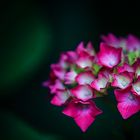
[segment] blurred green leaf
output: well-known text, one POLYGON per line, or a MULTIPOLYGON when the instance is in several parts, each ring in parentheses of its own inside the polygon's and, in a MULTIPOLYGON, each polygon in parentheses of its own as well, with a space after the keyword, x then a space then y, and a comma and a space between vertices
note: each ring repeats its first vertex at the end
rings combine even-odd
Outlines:
MULTIPOLYGON (((51 37, 51 32, 49 26, 45 24, 39 16, 31 13, 30 12, 27 16, 26 13, 22 18, 18 20, 9 21, 10 27, 6 23, 4 26, 6 34, 4 38, 5 39, 7 39, 4 41, 5 45, 4 47, 3 45, 0 53, 2 54, 0 56, 2 61, 1 65, 1 69, 0 78, 1 76, 0 83, 0 88, 4 88, 9 89, 16 86, 17 87, 21 86, 25 79, 29 78, 30 77, 38 70, 40 65, 42 64, 45 57, 49 56, 51 37)), ((18 15, 23 16, 22 14, 20 15, 19 13, 21 12, 22 13, 24 11, 20 11, 18 13, 18 9, 16 14, 10 15, 11 17, 14 16, 16 17, 18 15)))

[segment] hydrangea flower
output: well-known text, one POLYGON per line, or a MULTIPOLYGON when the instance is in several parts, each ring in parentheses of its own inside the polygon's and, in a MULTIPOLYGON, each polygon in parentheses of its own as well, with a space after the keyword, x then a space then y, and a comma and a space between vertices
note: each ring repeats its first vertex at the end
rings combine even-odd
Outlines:
POLYGON ((49 79, 47 81, 43 82, 43 86, 49 88, 52 95, 51 104, 64 107, 62 113, 74 119, 75 123, 80 127, 84 133, 88 128, 95 120, 95 118, 104 112, 96 106, 95 99, 99 97, 104 97, 107 93, 107 89, 110 88, 114 89, 114 94, 117 101, 117 106, 118 110, 123 118, 126 119, 139 112, 140 108, 140 40, 132 35, 128 35, 126 38, 122 37, 117 37, 111 33, 106 36, 102 36, 102 41, 99 46, 100 50, 97 54, 91 42, 88 42, 85 46, 84 42, 81 42, 74 51, 68 51, 60 55, 60 58, 57 63, 51 64, 50 71, 49 79))
POLYGON ((118 102, 118 103, 117 107, 123 118, 126 119, 128 118, 139 111, 140 109, 140 97, 134 95, 131 91, 131 87, 128 88, 124 90, 115 90, 115 93, 116 99, 118 102))
POLYGON ((121 60, 121 55, 122 49, 120 48, 115 48, 106 44, 102 43, 101 42, 100 49, 100 50, 98 54, 98 60, 100 65, 103 66, 110 68, 112 68, 119 64, 121 60))

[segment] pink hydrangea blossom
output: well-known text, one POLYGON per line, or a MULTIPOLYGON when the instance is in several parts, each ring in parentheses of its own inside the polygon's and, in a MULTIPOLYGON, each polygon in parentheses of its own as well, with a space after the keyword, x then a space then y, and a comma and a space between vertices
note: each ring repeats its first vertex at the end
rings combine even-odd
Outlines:
POLYGON ((95 78, 92 72, 90 71, 85 71, 87 72, 82 72, 77 75, 75 79, 76 82, 81 85, 85 84, 89 84, 89 85, 93 82, 95 78))
POLYGON ((100 50, 98 54, 98 56, 99 64, 100 64, 106 67, 111 68, 112 68, 119 64, 121 60, 121 55, 122 49, 120 48, 115 48, 106 44, 102 43, 100 45, 100 50))
POLYGON ((113 82, 110 84, 114 87, 118 87, 122 89, 124 89, 130 86, 132 82, 133 78, 131 74, 126 71, 127 72, 124 72, 116 74, 113 75, 113 82))
POLYGON ((123 118, 126 119, 138 112, 140 109, 140 99, 139 97, 134 95, 131 91, 131 87, 128 88, 124 90, 115 90, 115 95, 116 99, 118 102, 118 103, 117 107, 123 118))
POLYGON ((70 97, 71 96, 70 91, 66 90, 58 90, 57 92, 52 99, 51 102, 53 105, 60 106, 64 104, 70 97))
POLYGON ((112 89, 117 101, 117 107, 123 119, 126 119, 139 112, 140 110, 140 40, 137 38, 131 35, 125 38, 123 37, 117 37, 111 33, 106 36, 102 36, 103 43, 102 41, 99 46, 100 50, 96 53, 95 49, 90 41, 86 44, 84 42, 80 42, 76 49, 72 51, 68 51, 61 54, 59 59, 57 63, 51 64, 50 69, 49 79, 41 84, 45 87, 48 87, 53 97, 51 99, 51 104, 64 107, 62 113, 68 116, 73 118, 76 124, 80 127, 84 133, 88 128, 95 120, 96 116, 103 112, 96 106, 95 100, 100 99, 99 97, 104 98, 104 96, 109 94, 108 92, 108 88, 112 89))
POLYGON ((75 87, 70 90, 73 95, 78 99, 83 100, 81 101, 86 101, 93 98, 93 93, 92 88, 88 85, 79 85, 75 87))
POLYGON ((98 108, 97 107, 93 101, 88 101, 84 102, 79 100, 72 100, 68 105, 63 111, 64 114, 68 116, 73 118, 76 123, 81 129, 84 133, 90 125, 94 122, 96 116, 102 113, 102 111, 98 108))
POLYGON ((91 83, 91 87, 98 91, 102 91, 103 88, 104 90, 107 86, 108 82, 109 79, 108 79, 104 76, 100 74, 96 80, 95 80, 91 83))

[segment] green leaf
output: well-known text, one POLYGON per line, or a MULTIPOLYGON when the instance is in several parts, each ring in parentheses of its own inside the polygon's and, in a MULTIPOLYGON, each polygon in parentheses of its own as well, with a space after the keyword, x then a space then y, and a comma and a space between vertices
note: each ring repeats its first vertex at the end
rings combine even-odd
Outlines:
POLYGON ((102 67, 96 64, 93 64, 93 66, 94 72, 92 72, 96 75, 97 75, 99 71, 101 68, 102 67))

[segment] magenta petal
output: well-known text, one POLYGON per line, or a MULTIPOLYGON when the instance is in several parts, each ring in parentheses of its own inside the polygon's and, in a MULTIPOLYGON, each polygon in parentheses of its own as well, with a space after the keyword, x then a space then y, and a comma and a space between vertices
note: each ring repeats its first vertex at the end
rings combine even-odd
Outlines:
POLYGON ((83 72, 79 74, 78 74, 75 79, 77 83, 82 85, 85 84, 89 84, 90 86, 91 82, 93 82, 95 78, 94 77, 93 73, 91 72, 83 72))
POLYGON ((84 113, 78 116, 74 119, 76 123, 81 129, 84 133, 93 122, 95 119, 96 118, 93 118, 90 114, 86 113, 84 113))
POLYGON ((111 82, 113 77, 112 78, 113 73, 112 70, 104 67, 99 71, 98 75, 101 75, 107 79, 108 79, 108 82, 111 82))
POLYGON ((121 66, 117 67, 118 74, 119 73, 121 73, 126 71, 129 72, 134 73, 134 68, 128 64, 126 63, 125 63, 121 66))
POLYGON ((76 52, 72 51, 68 51, 67 54, 68 58, 68 62, 73 63, 76 61, 78 56, 76 52))
POLYGON ((101 37, 103 41, 109 45, 110 45, 117 48, 120 47, 120 43, 119 39, 115 36, 113 34, 109 33, 107 36, 103 36, 105 35, 101 36, 101 37))
POLYGON ((54 73, 59 79, 63 80, 65 75, 65 69, 64 69, 58 64, 53 64, 52 63, 51 68, 54 73))
POLYGON ((91 56, 95 56, 95 54, 96 54, 92 44, 91 42, 88 42, 87 47, 86 46, 87 51, 91 56))
POLYGON ((95 51, 91 42, 88 42, 87 46, 85 47, 83 42, 81 42, 78 46, 76 50, 76 51, 79 56, 84 55, 94 56, 95 55, 95 51))
POLYGON ((130 91, 134 92, 132 93, 138 96, 140 96, 140 78, 139 76, 136 82, 132 84, 132 90, 130 91))
POLYGON ((79 85, 74 88, 70 90, 73 95, 77 98, 83 101, 86 101, 92 98, 93 98, 93 92, 90 86, 86 85, 79 85))
POLYGON ((78 55, 81 54, 82 51, 85 50, 84 46, 84 42, 80 42, 78 46, 77 47, 76 51, 78 55))
POLYGON ((115 87, 120 87, 118 88, 124 89, 128 87, 128 85, 129 87, 132 82, 133 78, 133 75, 132 77, 133 74, 131 76, 131 73, 129 73, 126 71, 118 74, 114 74, 113 76, 113 80, 114 79, 111 85, 115 87))
POLYGON ((116 99, 118 102, 118 103, 117 107, 123 118, 126 119, 138 112, 140 109, 140 98, 133 95, 131 91, 131 87, 128 88, 124 90, 115 90, 115 93, 116 99))
POLYGON ((92 67, 93 63, 93 60, 94 58, 90 56, 81 56, 77 59, 76 64, 81 68, 92 67))
POLYGON ((58 90, 64 90, 65 88, 62 82, 58 79, 54 82, 55 83, 48 86, 50 88, 50 92, 53 93, 57 93, 58 90))
POLYGON ((98 58, 99 64, 103 65, 104 66, 109 68, 113 68, 115 66, 120 63, 121 59, 121 55, 122 49, 120 48, 115 48, 111 46, 109 46, 103 43, 101 43, 100 48, 100 52, 98 54, 98 58))
POLYGON ((64 114, 70 117, 75 118, 73 117, 77 116, 78 112, 76 105, 75 100, 71 100, 73 101, 70 101, 66 107, 62 112, 64 114))
POLYGON ((104 76, 101 74, 99 74, 98 79, 94 80, 91 84, 91 87, 97 90, 97 91, 101 91, 102 89, 106 88, 106 87, 108 83, 109 79, 104 76))
POLYGON ((127 42, 126 46, 127 44, 127 49, 130 51, 135 51, 140 50, 140 40, 134 36, 133 35, 129 35, 127 39, 127 40, 126 44, 127 42))
POLYGON ((77 75, 78 74, 74 71, 69 71, 71 72, 67 72, 65 75, 65 79, 64 77, 65 83, 66 84, 71 84, 75 82, 75 78, 77 75))
POLYGON ((84 133, 87 129, 92 123, 95 119, 95 115, 96 116, 102 113, 102 111, 98 108, 96 106, 94 102, 90 101, 85 102, 77 100, 72 100, 74 101, 71 101, 68 105, 63 111, 64 114, 68 116, 73 117, 76 123, 81 129, 84 133))
POLYGON ((139 112, 140 108, 138 104, 139 103, 132 102, 131 104, 124 102, 120 103, 118 103, 117 107, 119 111, 123 118, 124 119, 126 119, 130 117, 136 113, 139 112))
POLYGON ((61 106, 62 105, 67 101, 70 96, 70 92, 67 90, 59 90, 61 91, 57 91, 57 92, 51 101, 52 104, 57 106, 61 106))

